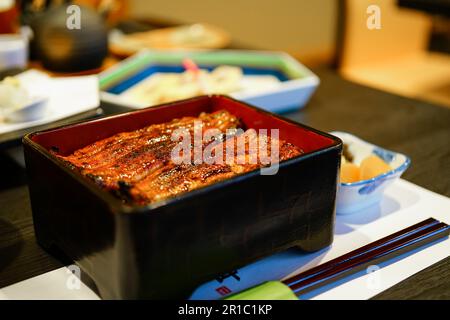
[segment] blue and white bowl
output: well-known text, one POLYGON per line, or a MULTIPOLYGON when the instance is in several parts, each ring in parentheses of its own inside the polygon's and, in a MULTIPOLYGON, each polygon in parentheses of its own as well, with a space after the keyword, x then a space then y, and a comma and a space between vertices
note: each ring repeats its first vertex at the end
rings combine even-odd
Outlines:
POLYGON ((330 133, 341 139, 348 147, 349 152, 352 154, 354 163, 359 165, 363 159, 372 154, 376 155, 382 159, 391 166, 392 170, 368 180, 364 180, 352 183, 340 183, 338 187, 337 202, 336 212, 341 215, 355 213, 375 204, 379 203, 386 188, 402 175, 405 170, 410 166, 410 158, 402 154, 387 150, 366 142, 351 134, 343 132, 336 131, 330 133))

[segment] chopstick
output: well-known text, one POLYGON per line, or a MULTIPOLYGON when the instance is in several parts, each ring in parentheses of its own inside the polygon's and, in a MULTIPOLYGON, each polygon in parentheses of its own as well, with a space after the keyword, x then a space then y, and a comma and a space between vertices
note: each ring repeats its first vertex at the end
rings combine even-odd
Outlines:
POLYGON ((357 249, 325 263, 282 281, 270 281, 242 292, 233 295, 225 298, 230 300, 243 299, 251 300, 254 299, 294 299, 301 295, 354 273, 364 269, 371 265, 377 264, 401 255, 412 250, 423 246, 439 239, 450 235, 450 226, 435 219, 430 218, 421 222, 357 249))
POLYGON ((450 234, 450 227, 446 224, 433 219, 428 219, 422 222, 360 248, 342 256, 292 277, 281 282, 286 285, 298 296, 334 281, 364 269, 370 265, 377 264, 395 257, 431 242, 450 234))
POLYGON ((374 250, 382 246, 405 237, 408 235, 415 233, 423 229, 439 223, 440 222, 433 218, 429 218, 425 220, 407 228, 406 228, 386 237, 373 242, 341 256, 335 259, 331 260, 316 267, 303 272, 289 279, 285 280, 289 284, 293 284, 305 280, 311 276, 315 276, 322 272, 325 272, 348 260, 353 259, 360 255, 374 250))

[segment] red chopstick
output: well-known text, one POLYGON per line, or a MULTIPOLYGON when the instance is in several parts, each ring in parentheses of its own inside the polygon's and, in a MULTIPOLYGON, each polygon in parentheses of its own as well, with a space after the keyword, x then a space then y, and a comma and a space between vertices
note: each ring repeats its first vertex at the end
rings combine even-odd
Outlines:
POLYGON ((313 290, 319 287, 364 269, 370 265, 380 263, 443 237, 450 235, 450 227, 446 224, 431 218, 362 247, 335 259, 306 271, 283 281, 282 282, 289 286, 297 296, 313 290))

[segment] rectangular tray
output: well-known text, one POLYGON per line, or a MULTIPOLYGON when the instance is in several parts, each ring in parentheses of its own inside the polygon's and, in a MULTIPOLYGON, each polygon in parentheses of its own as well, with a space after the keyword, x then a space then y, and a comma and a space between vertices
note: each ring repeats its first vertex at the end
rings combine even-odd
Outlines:
POLYGON ((225 96, 203 96, 178 102, 30 134, 24 138, 24 148, 35 231, 38 243, 50 252, 63 254, 76 262, 95 283, 102 298, 187 298, 197 286, 225 272, 233 270, 263 257, 294 247, 309 251, 318 250, 332 244, 337 180, 342 144, 338 138, 280 117, 225 96), (196 116, 201 112, 210 112, 224 108, 239 117, 247 128, 279 129, 280 138, 295 144, 304 150, 304 154, 281 163, 277 175, 263 175, 257 170, 167 200, 142 207, 127 205, 70 168, 52 154, 49 150, 57 150, 62 154, 68 154, 81 147, 120 132, 131 130, 185 116, 196 116))
POLYGON ((319 78, 312 72, 289 55, 283 52, 244 50, 216 50, 207 52, 195 51, 174 52, 144 51, 132 56, 99 75, 102 101, 123 105, 132 108, 140 108, 148 106, 129 101, 119 94, 155 72, 184 72, 182 62, 184 58, 189 57, 203 68, 210 69, 220 65, 234 65, 243 68, 244 74, 263 74, 274 75, 282 81, 280 87, 260 92, 236 92, 229 95, 233 97, 272 112, 281 113, 304 107, 319 84, 319 78))

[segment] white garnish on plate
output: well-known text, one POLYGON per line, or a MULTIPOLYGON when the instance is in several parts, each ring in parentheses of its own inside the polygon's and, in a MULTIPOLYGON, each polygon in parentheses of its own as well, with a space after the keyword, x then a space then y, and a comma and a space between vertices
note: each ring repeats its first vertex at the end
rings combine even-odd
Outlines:
POLYGON ((44 117, 45 104, 48 98, 41 96, 32 96, 30 93, 17 77, 7 77, 2 81, 0 83, 0 118, 2 121, 15 122, 20 122, 31 121, 44 117))

